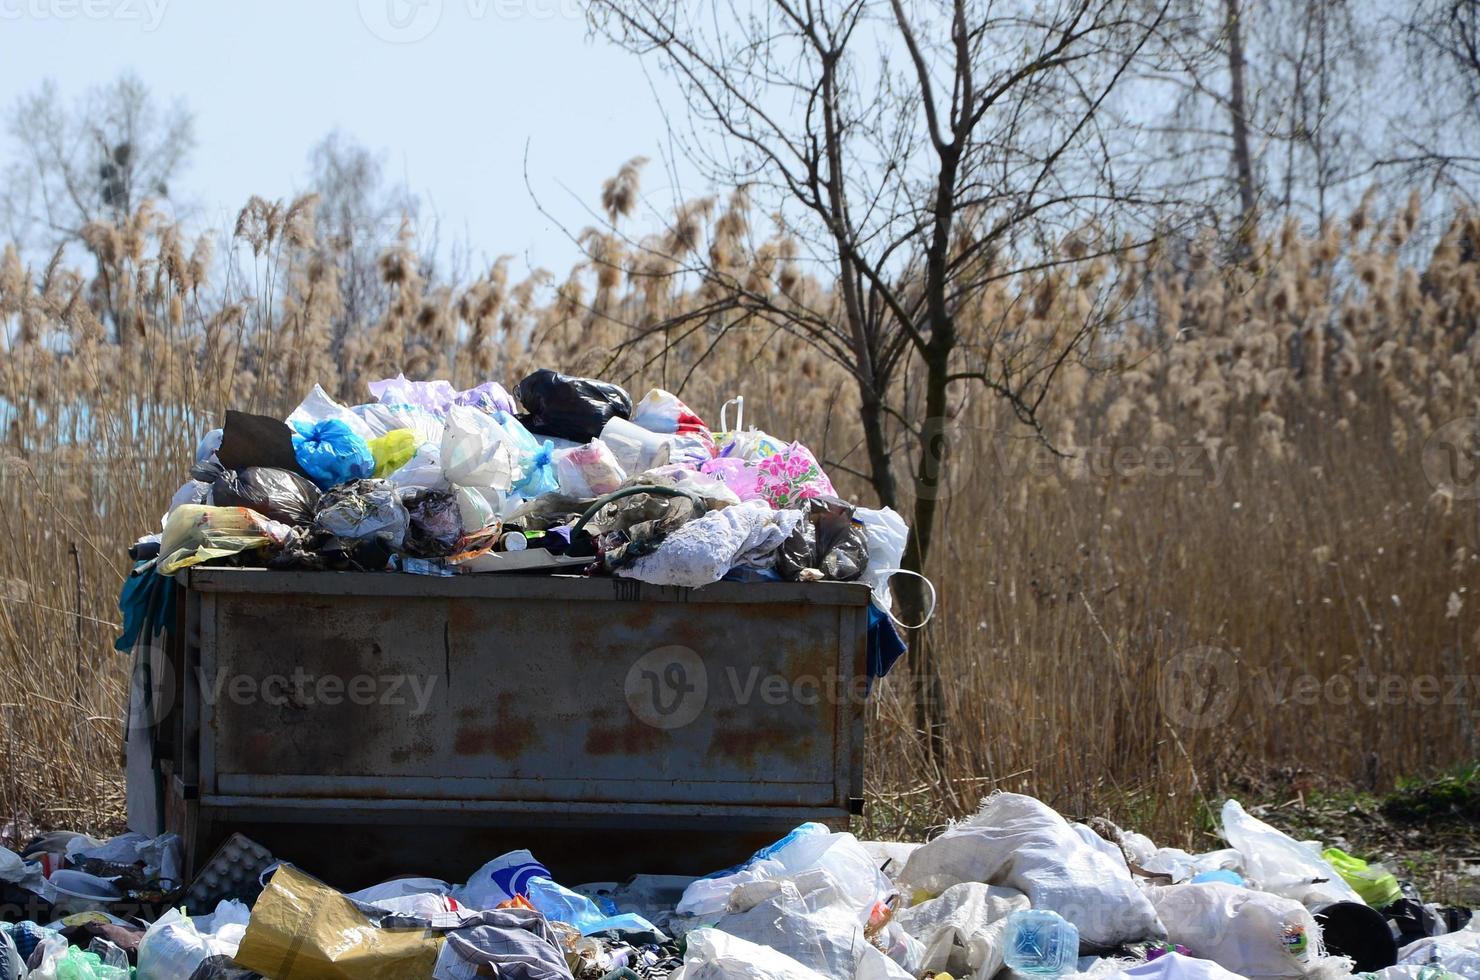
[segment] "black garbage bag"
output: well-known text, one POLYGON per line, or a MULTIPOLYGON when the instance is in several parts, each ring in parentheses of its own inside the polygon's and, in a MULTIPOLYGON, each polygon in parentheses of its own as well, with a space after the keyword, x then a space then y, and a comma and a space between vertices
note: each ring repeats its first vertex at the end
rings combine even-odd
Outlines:
POLYGON ((619 386, 593 379, 570 377, 548 369, 539 369, 522 379, 515 387, 515 394, 523 405, 527 414, 519 416, 520 421, 533 433, 584 443, 599 436, 606 423, 613 417, 630 418, 634 404, 629 393, 619 386))
POLYGON ((441 558, 455 553, 463 534, 461 513, 455 495, 448 491, 432 489, 419 489, 402 493, 402 501, 409 515, 409 523, 401 549, 407 555, 423 558, 441 558))
POLYGON ((223 468, 240 469, 253 466, 283 469, 307 477, 297 460, 292 441, 293 432, 285 422, 271 417, 227 410, 221 444, 216 454, 223 468))
POLYGON ((389 564, 393 550, 383 537, 375 536, 358 539, 346 539, 327 532, 310 528, 294 528, 287 542, 268 562, 267 568, 277 570, 350 571, 384 571, 389 564))
POLYGON ((307 479, 289 471, 272 467, 252 466, 237 470, 223 470, 212 483, 212 502, 217 506, 240 506, 247 507, 281 523, 300 526, 312 523, 321 494, 317 487, 307 479))
POLYGON ((836 498, 821 496, 807 499, 802 506, 803 516, 792 533, 777 551, 777 571, 785 579, 792 581, 853 581, 861 576, 868 562, 868 544, 863 526, 854 520, 854 507, 836 498))

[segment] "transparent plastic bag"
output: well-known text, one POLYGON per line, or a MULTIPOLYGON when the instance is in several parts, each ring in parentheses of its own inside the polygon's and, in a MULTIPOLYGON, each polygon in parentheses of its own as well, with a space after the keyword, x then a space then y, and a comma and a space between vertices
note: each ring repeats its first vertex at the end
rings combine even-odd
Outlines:
POLYGON ((402 546, 409 523, 409 516, 397 489, 385 480, 357 480, 334 488, 322 496, 314 521, 316 528, 349 543, 373 538, 381 540, 393 551, 402 546))
POLYGON ((561 492, 572 497, 593 498, 616 491, 626 481, 626 474, 610 449, 599 439, 592 439, 589 443, 568 449, 556 450, 554 454, 554 464, 561 492))
POLYGON ((210 499, 215 506, 235 506, 249 508, 275 521, 291 525, 305 525, 312 522, 321 491, 309 480, 289 471, 270 467, 248 467, 241 470, 223 470, 210 486, 210 499))
POLYGON ((188 504, 177 507, 170 515, 161 536, 159 574, 170 576, 187 567, 256 550, 282 546, 291 536, 291 528, 244 507, 220 507, 188 504))
POLYGON ((1231 846, 1244 855, 1246 875, 1261 889, 1310 905, 1347 901, 1362 904, 1361 897, 1320 854, 1318 850, 1294 839, 1247 813, 1236 800, 1227 800, 1221 812, 1222 833, 1231 846))

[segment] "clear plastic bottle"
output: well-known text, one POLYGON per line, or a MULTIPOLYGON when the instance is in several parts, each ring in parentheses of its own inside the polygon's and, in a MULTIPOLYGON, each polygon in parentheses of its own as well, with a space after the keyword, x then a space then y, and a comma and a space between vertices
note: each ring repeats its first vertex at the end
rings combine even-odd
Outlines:
POLYGON ((1043 976, 1058 976, 1074 972, 1077 967, 1079 939, 1077 928, 1054 911, 1039 909, 1028 909, 1012 913, 1007 923, 1004 960, 1007 966, 1021 973, 1043 976))

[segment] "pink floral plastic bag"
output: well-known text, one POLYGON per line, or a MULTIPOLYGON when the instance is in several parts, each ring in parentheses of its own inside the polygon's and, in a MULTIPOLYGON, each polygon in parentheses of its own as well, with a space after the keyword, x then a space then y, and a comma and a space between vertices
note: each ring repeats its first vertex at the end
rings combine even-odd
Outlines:
POLYGON ((836 495, 834 487, 811 451, 799 443, 793 442, 778 453, 763 458, 752 464, 758 475, 758 492, 777 509, 795 508, 804 500, 815 497, 836 495))

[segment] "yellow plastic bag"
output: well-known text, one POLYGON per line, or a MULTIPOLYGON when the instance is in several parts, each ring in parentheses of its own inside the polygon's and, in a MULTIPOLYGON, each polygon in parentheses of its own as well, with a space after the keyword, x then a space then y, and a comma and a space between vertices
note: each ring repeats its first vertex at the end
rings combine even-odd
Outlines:
POLYGON ((418 446, 415 434, 409 429, 395 429, 380 437, 370 440, 368 444, 375 461, 374 477, 382 479, 401 468, 415 456, 418 446))
POLYGON ((279 867, 252 909, 250 921, 234 960, 239 965, 276 980, 395 980, 431 976, 443 942, 443 935, 428 929, 381 928, 375 925, 343 894, 286 864, 279 867))
POLYGON ((289 528, 245 507, 217 507, 184 503, 171 512, 161 537, 159 573, 169 577, 183 568, 275 544, 281 545, 290 533, 289 528))

